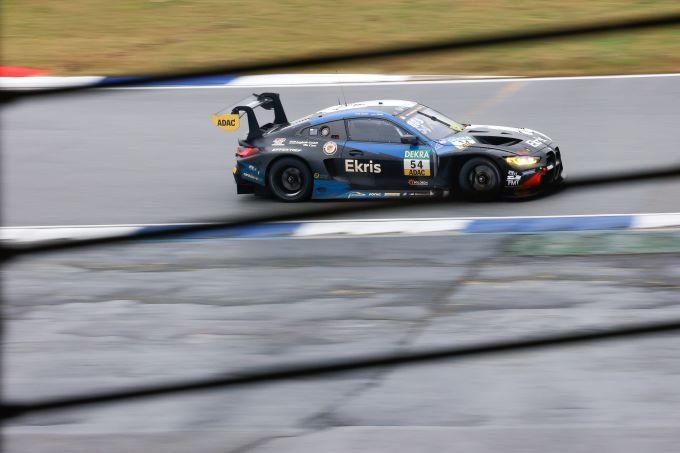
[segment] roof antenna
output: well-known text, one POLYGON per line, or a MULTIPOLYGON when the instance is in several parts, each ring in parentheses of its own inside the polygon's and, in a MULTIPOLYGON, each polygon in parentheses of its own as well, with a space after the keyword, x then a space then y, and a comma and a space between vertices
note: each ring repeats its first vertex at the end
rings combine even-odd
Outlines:
MULTIPOLYGON (((338 83, 341 93, 344 103, 345 106, 347 106, 347 102, 342 84, 341 82, 338 83)), ((337 69, 336 70, 336 75, 339 75, 337 69)), ((340 104, 340 100, 338 100, 338 104, 340 104)))

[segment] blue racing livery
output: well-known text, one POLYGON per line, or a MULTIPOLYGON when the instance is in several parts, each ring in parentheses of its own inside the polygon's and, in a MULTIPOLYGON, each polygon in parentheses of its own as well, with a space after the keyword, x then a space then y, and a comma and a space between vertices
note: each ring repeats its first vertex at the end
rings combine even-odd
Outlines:
POLYGON ((374 100, 330 107, 294 121, 288 121, 277 93, 264 93, 245 100, 232 108, 232 114, 247 119, 248 135, 239 141, 236 165, 233 170, 238 193, 266 192, 283 201, 301 201, 309 199, 382 199, 427 196, 446 196, 456 191, 475 199, 487 199, 505 196, 524 196, 534 194, 547 186, 559 184, 565 177, 560 149, 547 135, 531 129, 502 126, 461 124, 433 109, 415 102, 399 100, 374 100), (261 126, 253 110, 259 107, 274 111, 274 121, 261 126))

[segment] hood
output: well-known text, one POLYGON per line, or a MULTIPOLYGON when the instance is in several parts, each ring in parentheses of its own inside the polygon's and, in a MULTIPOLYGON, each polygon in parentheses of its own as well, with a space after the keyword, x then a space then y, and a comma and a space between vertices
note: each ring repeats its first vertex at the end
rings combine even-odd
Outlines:
POLYGON ((552 143, 552 140, 544 134, 531 129, 489 125, 470 125, 461 132, 443 140, 442 143, 453 145, 456 149, 463 149, 469 146, 474 145, 478 147, 500 149, 514 153, 526 154, 526 153, 540 150, 552 143))

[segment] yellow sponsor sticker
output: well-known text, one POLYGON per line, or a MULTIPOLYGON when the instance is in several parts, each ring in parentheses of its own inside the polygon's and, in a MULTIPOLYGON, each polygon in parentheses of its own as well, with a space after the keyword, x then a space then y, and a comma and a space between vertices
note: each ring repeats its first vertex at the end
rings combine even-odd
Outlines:
POLYGON ((404 175, 407 176, 430 177, 431 175, 429 168, 425 169, 405 169, 404 171, 404 175))
POLYGON ((233 131, 238 129, 240 125, 240 118, 238 114, 226 114, 218 115, 212 114, 212 123, 224 130, 229 131, 233 131))

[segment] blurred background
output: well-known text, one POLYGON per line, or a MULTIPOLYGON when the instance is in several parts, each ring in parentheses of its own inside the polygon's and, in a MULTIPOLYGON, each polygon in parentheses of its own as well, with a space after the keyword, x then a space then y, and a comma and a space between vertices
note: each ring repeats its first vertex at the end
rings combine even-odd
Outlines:
MULTIPOLYGON (((444 204, 366 211, 329 217, 351 228, 306 238, 209 236, 156 241, 24 257, 3 266, 3 397, 9 401, 29 401, 208 376, 235 374, 254 367, 510 339, 668 319, 680 315, 680 181, 663 179, 571 189, 536 200, 471 203, 456 199, 444 204), (381 230, 378 234, 357 234, 364 226, 417 220, 421 226, 447 219, 538 217, 568 218, 560 229, 527 232, 520 218, 506 232, 464 233, 433 228, 381 230), (613 231, 579 227, 574 218, 606 215, 627 219, 613 231)), ((405 99, 421 102, 464 122, 527 127, 545 132, 559 142, 570 178, 678 166, 677 126, 680 115, 680 27, 672 26, 636 31, 305 68, 280 73, 160 86, 93 90, 65 95, 13 100, 2 108, 2 211, 4 240, 122 232, 131 225, 162 225, 255 215, 305 213, 349 203, 281 204, 270 199, 236 195, 232 175, 236 137, 212 126, 209 115, 255 91, 278 91, 290 119, 348 100, 405 99)), ((25 415, 3 425, 4 451, 415 452, 468 451, 675 451, 680 440, 679 337, 666 335, 406 367, 376 369, 230 390, 219 390, 25 415)), ((675 1, 521 1, 324 2, 298 1, 8 1, 3 1, 1 88, 90 83, 111 76, 140 76, 370 49, 680 13, 675 1)))
MULTIPOLYGON (((59 75, 138 75, 271 59, 430 41, 443 38, 482 36, 498 33, 648 16, 678 11, 677 2, 671 0, 605 1, 578 0, 559 4, 544 0, 423 1, 419 2, 378 0, 368 3, 356 0, 331 3, 320 1, 222 1, 158 0, 137 1, 75 0, 64 4, 43 0, 7 0, 2 3, 4 60, 7 65, 41 68, 59 75)), ((676 72, 680 61, 677 50, 680 36, 677 26, 637 32, 513 46, 500 46, 472 52, 431 54, 394 60, 377 60, 362 64, 314 68, 314 72, 354 72, 412 74, 572 75, 595 74, 676 72)))

